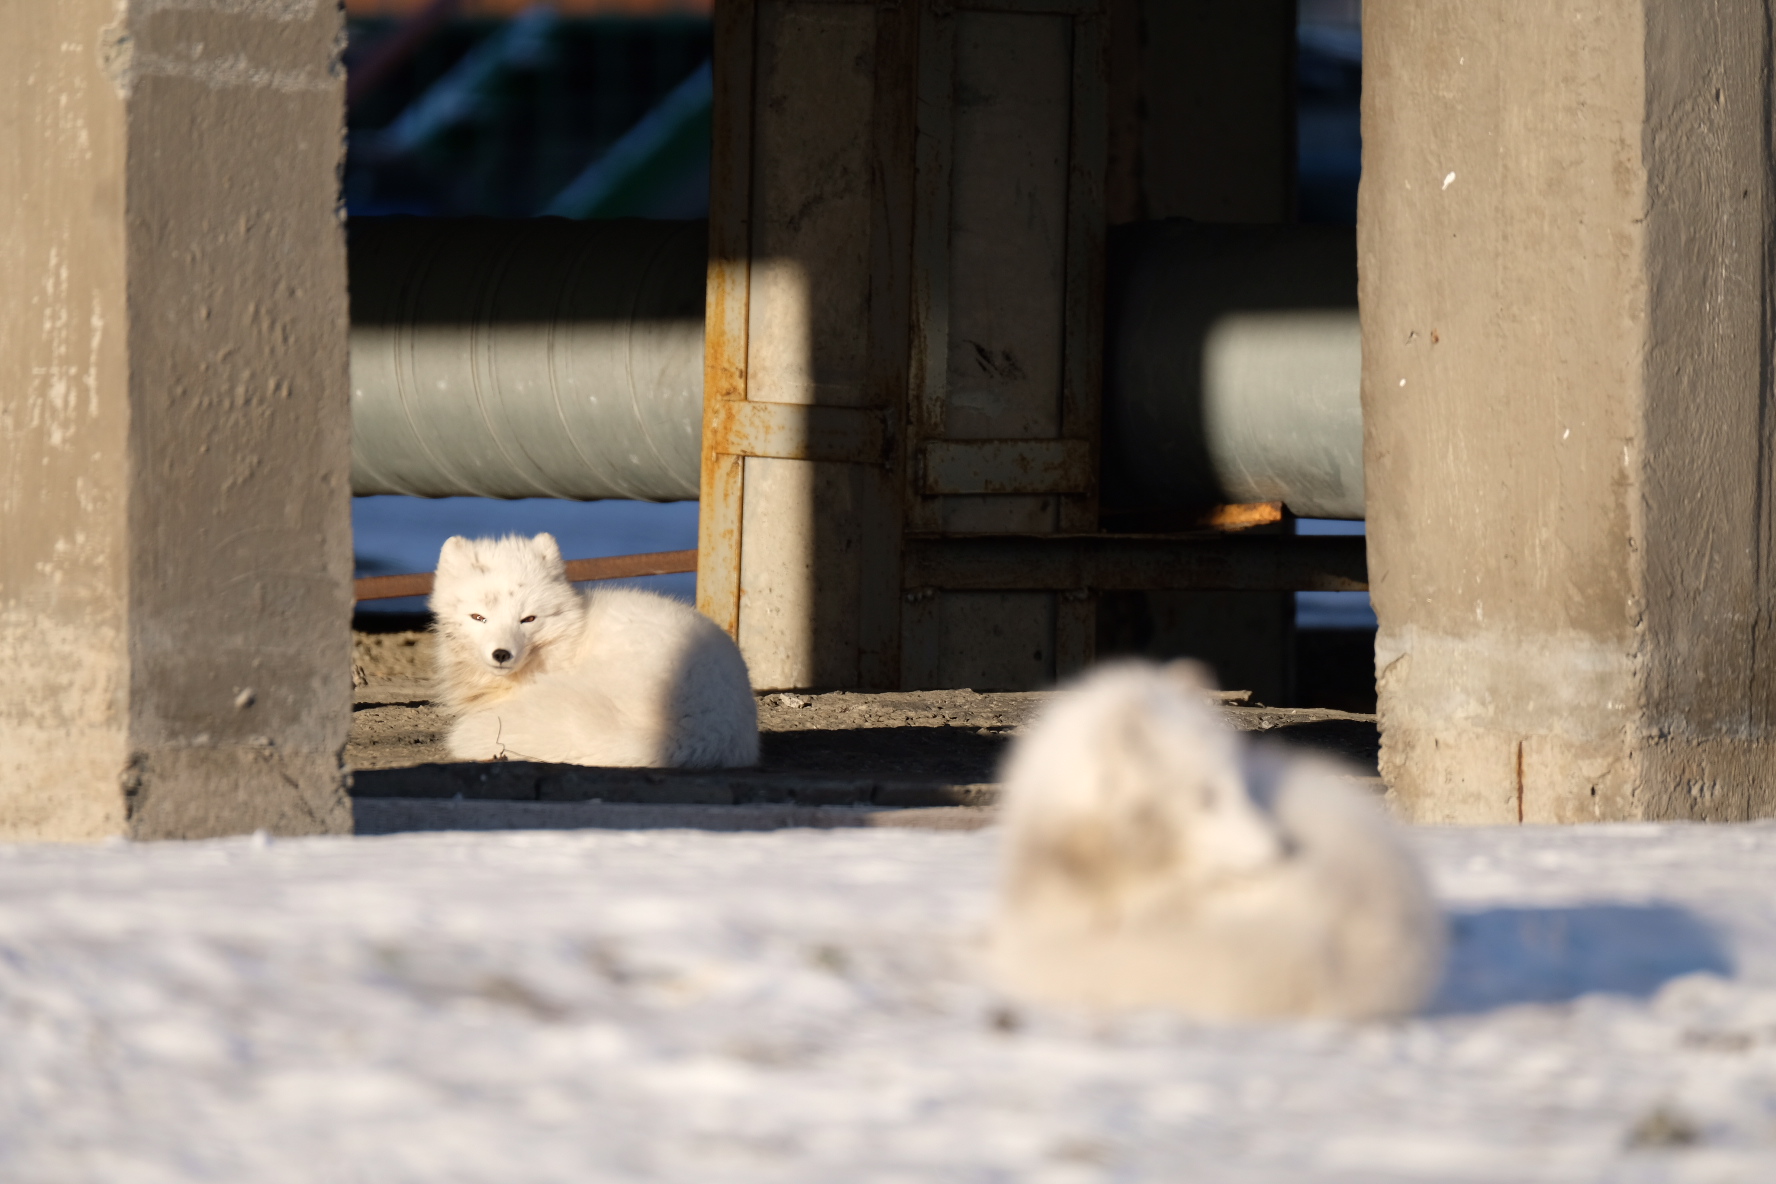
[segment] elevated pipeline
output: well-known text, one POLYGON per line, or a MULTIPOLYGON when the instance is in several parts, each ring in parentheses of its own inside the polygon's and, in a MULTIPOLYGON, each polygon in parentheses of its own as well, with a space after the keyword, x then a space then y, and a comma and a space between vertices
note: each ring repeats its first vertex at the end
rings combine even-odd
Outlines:
MULTIPOLYGON (((701 222, 354 219, 350 234, 355 493, 687 500, 698 497, 706 226, 701 222)), ((1170 220, 1112 231, 1107 310, 1103 485, 1108 508, 1184 511, 1215 503, 1281 501, 1303 517, 1363 517, 1362 431, 1354 233, 1347 229, 1308 227, 1220 227, 1170 220)))

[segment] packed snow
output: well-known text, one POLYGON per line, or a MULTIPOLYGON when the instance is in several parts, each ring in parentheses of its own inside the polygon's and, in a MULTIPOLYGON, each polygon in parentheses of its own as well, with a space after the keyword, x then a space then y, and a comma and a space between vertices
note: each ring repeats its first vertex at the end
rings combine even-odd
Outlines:
POLYGON ((0 1180, 337 1182, 856 1181, 1764 1181, 1776 1175, 1776 826, 1417 831, 1413 835, 1454 918, 1456 952, 1431 1014, 1398 1024, 1213 1026, 1150 1013, 1108 1019, 1018 1006, 979 981, 974 960, 991 902, 997 834, 886 830, 720 834, 686 831, 406 835, 374 838, 0 849, 0 1180))

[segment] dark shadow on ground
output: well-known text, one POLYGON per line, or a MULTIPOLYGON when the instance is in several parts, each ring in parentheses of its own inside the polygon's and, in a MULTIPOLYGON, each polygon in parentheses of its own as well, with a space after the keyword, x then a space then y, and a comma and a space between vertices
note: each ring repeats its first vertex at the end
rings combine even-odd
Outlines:
POLYGON ((938 778, 966 784, 996 781, 998 765, 1010 738, 1010 732, 965 727, 912 725, 893 727, 764 732, 761 736, 761 766, 765 771, 859 777, 900 778, 938 778))
POLYGON ((1682 907, 1667 904, 1497 908, 1455 913, 1451 919, 1451 956, 1446 976, 1430 1010, 1442 1014, 1477 1012, 1516 1004, 1565 1002, 1593 992, 1647 998, 1672 979, 1699 972, 1730 976, 1735 968, 1727 946, 1708 922, 1682 907))
POLYGON ((722 832, 791 829, 907 828, 941 830, 975 830, 993 822, 992 809, 965 805, 934 806, 808 805, 792 802, 701 805, 636 801, 515 801, 373 797, 354 799, 355 834, 384 835, 413 832, 590 829, 644 830, 685 829, 722 832))

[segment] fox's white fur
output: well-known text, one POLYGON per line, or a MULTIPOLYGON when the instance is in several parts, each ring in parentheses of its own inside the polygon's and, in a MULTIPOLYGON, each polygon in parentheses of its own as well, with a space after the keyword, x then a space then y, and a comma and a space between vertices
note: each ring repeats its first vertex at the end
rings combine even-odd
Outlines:
POLYGON ((1360 1018, 1407 1013, 1420 1007, 1439 980, 1445 947, 1445 922, 1410 851, 1377 805, 1338 780, 1338 766, 1247 744, 1214 713, 1196 666, 1129 662, 1103 666, 1066 691, 1013 747, 1006 766, 1005 863, 990 956, 1005 987, 1035 999, 1109 1007, 1168 1006, 1199 1017, 1228 1019, 1297 1016, 1360 1018))
POLYGON ((757 710, 745 662, 732 640, 712 622, 681 602, 632 588, 604 587, 580 593, 571 585, 555 538, 545 535, 476 540, 453 536, 442 547, 430 603, 438 636, 438 701, 455 718, 446 743, 453 757, 470 760, 507 759, 608 766, 726 767, 758 762, 757 710))

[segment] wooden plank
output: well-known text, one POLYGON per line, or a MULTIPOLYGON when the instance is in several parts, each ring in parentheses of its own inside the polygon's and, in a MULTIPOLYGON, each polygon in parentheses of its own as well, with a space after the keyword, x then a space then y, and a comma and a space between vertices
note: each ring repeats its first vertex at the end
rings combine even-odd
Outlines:
MULTIPOLYGON (((919 533, 1095 531, 1098 386, 1101 359, 1107 70, 1099 3, 965 0, 928 11, 922 33, 914 267, 915 341, 908 451, 917 464, 906 487, 909 529, 919 533)), ((1092 593, 1075 589, 1071 599, 1031 594, 1066 590, 1066 585, 927 586, 903 567, 903 583, 921 597, 904 605, 905 685, 962 685, 954 679, 986 679, 986 685, 1024 685, 1030 654, 1046 655, 1043 679, 1082 668, 1095 653, 1096 609, 1092 593), (1005 596, 947 595, 951 592, 1011 592, 1005 596)))
POLYGON ((869 479, 859 475, 861 532, 858 620, 858 679, 862 690, 898 689, 901 671, 901 557, 904 514, 902 483, 910 471, 911 455, 900 447, 907 423, 914 188, 914 153, 917 92, 919 5, 913 0, 878 5, 872 107, 872 150, 870 252, 870 310, 867 381, 868 401, 881 408, 888 430, 885 465, 869 479))
POLYGON ((1064 354, 1061 398, 1063 435, 1084 445, 1090 482, 1060 504, 1060 529, 1065 532, 1090 531, 1099 528, 1098 461, 1103 395, 1106 243, 1108 216, 1106 192, 1109 130, 1107 21, 1099 4, 1073 22, 1074 40, 1066 256, 1064 354))
POLYGON ((354 600, 360 602, 369 600, 388 599, 430 595, 434 584, 434 573, 427 572, 362 578, 354 580, 354 600))
POLYGON ((744 480, 744 458, 718 455, 704 449, 702 499, 699 509, 699 539, 696 596, 697 609, 738 640, 741 585, 740 578, 742 551, 741 509, 744 480))
POLYGON ((776 0, 759 6, 756 40, 747 401, 708 419, 705 448, 745 455, 739 614, 739 643, 757 687, 858 686, 864 531, 878 521, 865 504, 873 472, 887 462, 889 434, 870 374, 875 285, 872 275, 876 146, 871 137, 879 78, 873 60, 880 37, 881 11, 872 5, 810 5, 776 0))
POLYGON ((1086 441, 1040 439, 1036 440, 928 441, 922 450, 921 491, 930 495, 1085 493, 1096 483, 1094 451, 1086 441))
MULTIPOLYGON (((1062 401, 1066 360, 1068 242, 1074 21, 1066 15, 1033 16, 1001 12, 963 12, 956 14, 949 268, 949 344, 942 438, 957 440, 1051 440, 1065 436, 1062 401)), ((941 529, 954 533, 1045 533, 1058 529, 1061 499, 1042 492, 942 496, 941 529)))
POLYGON ((720 437, 708 428, 729 402, 747 397, 747 332, 749 309, 751 219, 751 168, 756 26, 756 0, 721 0, 714 13, 714 82, 711 174, 710 255, 706 304, 704 439, 701 462, 697 608, 733 635, 738 635, 739 617, 743 464, 738 458, 713 451, 709 441, 720 437))
POLYGON ((942 626, 940 614, 939 593, 929 588, 908 590, 903 596, 900 689, 921 689, 939 686, 942 654, 942 626))
MULTIPOLYGON (((698 570, 698 553, 695 549, 575 560, 566 563, 568 580, 577 582, 694 572, 698 570)), ((354 598, 358 601, 398 598, 431 594, 434 583, 434 572, 360 578, 354 581, 354 598)))
POLYGON ((858 658, 858 687, 864 690, 894 690, 900 687, 902 631, 901 611, 902 543, 903 526, 900 473, 898 467, 855 470, 861 492, 859 509, 858 658))
POLYGON ((918 595, 929 589, 964 590, 1190 590, 1361 591, 1367 589, 1366 538, 1349 536, 1216 535, 1186 536, 1093 535, 909 537, 903 578, 905 587, 918 595))
POLYGON ((868 333, 872 316, 872 176, 875 150, 870 138, 877 78, 871 64, 878 38, 878 12, 871 6, 808 5, 776 0, 759 7, 755 79, 748 399, 859 407, 871 404, 868 333))
POLYGON ((924 684, 924 688, 969 688, 979 691, 1029 691, 1051 687, 1055 678, 1055 653, 1056 595, 1046 591, 941 591, 935 598, 939 643, 934 681, 924 684))
POLYGON ((1109 226, 1123 225, 1145 218, 1141 166, 1142 97, 1141 64, 1143 48, 1144 0, 1109 0, 1107 7, 1107 129, 1106 210, 1109 226))
POLYGON ((1096 594, 1087 588, 1060 592, 1056 597, 1055 616, 1055 678, 1065 679, 1080 673, 1090 666, 1096 658, 1097 644, 1098 607, 1096 594))
POLYGON ((855 688, 858 677, 857 616, 861 579, 856 560, 863 524, 856 512, 858 482, 874 473, 867 467, 753 456, 745 459, 746 493, 740 610, 740 643, 756 688, 773 690, 814 687, 855 688))
POLYGON ((887 459, 886 433, 881 409, 824 405, 733 400, 711 405, 705 423, 704 449, 713 454, 878 465, 887 459))
POLYGON ((1106 0, 951 0, 951 5, 955 10, 1030 15, 1063 15, 1084 16, 1103 13, 1106 0))
POLYGON ((579 582, 693 572, 697 570, 698 552, 694 549, 668 552, 646 553, 569 561, 566 565, 568 579, 573 582, 579 582))
MULTIPOLYGON (((940 415, 948 345, 947 278, 950 128, 953 79, 953 21, 930 0, 918 0, 909 75, 914 96, 912 115, 913 164, 908 229, 909 292, 906 393, 901 424, 901 467, 897 481, 902 529, 936 526, 934 511, 918 494, 918 442, 933 431, 933 409, 940 415)), ((908 593, 899 603, 899 669, 892 671, 900 688, 928 686, 935 677, 940 639, 934 593, 908 593)), ((905 535, 897 541, 897 567, 904 571, 905 535)))
POLYGON ((751 168, 756 0, 725 0, 716 8, 711 183, 709 283, 706 300, 706 401, 746 397, 746 343, 751 224, 751 168))
POLYGON ((904 501, 906 526, 912 529, 937 529, 941 507, 921 497, 915 469, 920 443, 944 434, 949 346, 951 171, 954 125, 955 24, 948 6, 927 0, 921 5, 919 26, 912 255, 912 285, 909 395, 904 501))

